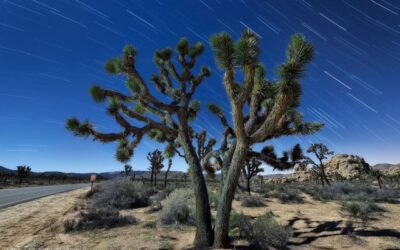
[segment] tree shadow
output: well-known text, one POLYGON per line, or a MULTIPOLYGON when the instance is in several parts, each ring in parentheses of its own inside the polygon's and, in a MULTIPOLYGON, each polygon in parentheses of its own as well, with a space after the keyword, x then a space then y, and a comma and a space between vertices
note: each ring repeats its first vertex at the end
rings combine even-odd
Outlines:
POLYGON ((294 246, 300 246, 309 244, 318 239, 323 238, 342 235, 347 235, 354 238, 355 240, 355 236, 364 237, 392 237, 400 239, 400 232, 392 229, 380 229, 374 230, 368 229, 355 229, 351 223, 343 223, 343 220, 330 221, 326 221, 322 222, 316 220, 314 221, 309 218, 305 217, 295 217, 290 220, 288 225, 292 227, 294 231, 293 236, 293 240, 288 244, 294 246), (293 225, 298 221, 303 221, 307 225, 306 228, 296 229, 293 225), (318 224, 314 227, 313 224, 318 224))

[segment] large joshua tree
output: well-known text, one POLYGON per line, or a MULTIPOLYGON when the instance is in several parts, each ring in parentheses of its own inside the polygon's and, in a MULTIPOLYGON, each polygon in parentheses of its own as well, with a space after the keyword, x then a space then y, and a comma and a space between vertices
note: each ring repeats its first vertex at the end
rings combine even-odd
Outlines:
POLYGON ((313 58, 313 46, 301 35, 297 34, 292 37, 286 52, 286 61, 278 67, 277 71, 279 78, 275 80, 269 80, 265 78, 265 70, 259 60, 259 41, 255 34, 247 29, 235 43, 227 33, 221 33, 211 37, 211 45, 215 52, 215 57, 218 65, 224 72, 223 82, 231 107, 231 118, 229 122, 221 109, 216 104, 209 104, 209 109, 218 116, 224 128, 220 150, 210 153, 211 157, 217 158, 221 165, 221 170, 223 178, 215 223, 214 247, 219 248, 229 246, 229 219, 233 200, 241 169, 249 157, 253 157, 263 161, 275 168, 284 169, 293 167, 302 155, 300 147, 296 146, 292 151, 285 152, 282 157, 277 157, 272 146, 268 145, 259 152, 251 150, 252 146, 281 136, 300 135, 306 135, 316 132, 321 128, 321 124, 304 122, 302 114, 297 111, 300 103, 301 89, 300 80, 305 70, 306 65, 313 58), (236 77, 241 73, 243 77, 236 77), (243 79, 240 84, 239 79, 243 79))
MULTIPOLYGON (((213 233, 211 225, 211 215, 206 185, 200 160, 200 156, 196 150, 194 144, 196 134, 189 123, 195 118, 201 104, 192 98, 199 86, 210 74, 210 70, 204 66, 195 68, 198 57, 202 54, 204 49, 202 44, 198 43, 190 45, 187 39, 183 37, 177 45, 175 54, 170 47, 154 52, 154 62, 160 71, 151 78, 152 83, 161 94, 156 96, 152 93, 150 84, 141 75, 137 70, 136 65, 137 52, 133 46, 129 45, 124 47, 122 56, 108 61, 105 66, 106 71, 114 75, 122 75, 126 77, 126 85, 129 90, 127 94, 93 85, 90 92, 95 102, 101 102, 108 101, 108 112, 122 128, 119 132, 102 133, 98 131, 89 121, 81 122, 75 118, 70 118, 65 126, 77 136, 90 136, 95 140, 106 142, 120 141, 117 147, 116 158, 122 162, 127 162, 133 155, 135 147, 141 142, 142 138, 146 135, 153 139, 166 144, 164 155, 169 158, 175 154, 178 148, 182 148, 185 159, 191 170, 191 176, 195 198, 196 214, 196 233, 194 243, 194 248, 201 248, 211 245, 213 241, 213 233), (201 72, 197 74, 192 73, 195 69, 201 72)), ((205 151, 200 154, 207 154, 211 149, 215 141, 209 140, 205 151)))

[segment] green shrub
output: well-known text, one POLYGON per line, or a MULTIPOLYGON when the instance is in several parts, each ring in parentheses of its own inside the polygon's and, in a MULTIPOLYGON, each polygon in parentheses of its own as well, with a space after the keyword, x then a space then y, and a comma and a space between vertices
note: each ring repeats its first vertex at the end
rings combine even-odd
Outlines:
POLYGON ((110 207, 118 209, 124 209, 144 207, 148 206, 150 203, 149 197, 155 192, 154 189, 147 187, 140 183, 135 183, 131 181, 124 179, 118 179, 105 182, 98 185, 94 188, 94 193, 89 199, 89 207, 94 208, 110 207))
POLYGON ((143 228, 156 228, 157 224, 155 221, 149 221, 151 222, 146 222, 143 224, 143 228))
POLYGON ((302 195, 301 197, 301 192, 296 189, 290 188, 280 188, 282 189, 278 189, 270 193, 270 196, 278 199, 283 203, 303 203, 304 201, 302 195))
POLYGON ((251 230, 251 228, 250 217, 246 216, 242 213, 239 214, 234 211, 232 211, 230 215, 230 220, 229 224, 230 228, 230 234, 238 234, 239 238, 246 238, 246 237, 251 230))
POLYGON ((359 220, 364 224, 362 225, 366 225, 367 223, 376 213, 385 211, 384 210, 384 209, 374 203, 372 203, 368 201, 344 201, 342 204, 342 210, 348 213, 349 216, 354 219, 359 220))
POLYGON ((160 213, 160 217, 161 223, 166 225, 175 224, 187 224, 194 225, 195 221, 195 209, 192 190, 188 189, 176 189, 164 200, 162 209, 160 213))
POLYGON ((75 224, 74 220, 65 220, 64 223, 64 230, 66 233, 70 232, 74 230, 75 224))
POLYGON ((219 199, 219 195, 218 191, 215 191, 208 189, 208 196, 211 209, 212 208, 216 208, 218 205, 219 199))
POLYGON ((268 213, 255 219, 256 220, 252 223, 249 217, 242 215, 234 215, 231 219, 232 224, 231 227, 237 226, 239 233, 240 237, 247 239, 253 250, 254 249, 268 249, 272 248, 279 249, 286 249, 288 240, 292 235, 292 229, 281 225, 274 219, 272 215, 268 213))
POLYGON ((258 195, 252 195, 244 194, 240 196, 241 205, 244 207, 260 207, 265 206, 264 202, 262 197, 258 195))

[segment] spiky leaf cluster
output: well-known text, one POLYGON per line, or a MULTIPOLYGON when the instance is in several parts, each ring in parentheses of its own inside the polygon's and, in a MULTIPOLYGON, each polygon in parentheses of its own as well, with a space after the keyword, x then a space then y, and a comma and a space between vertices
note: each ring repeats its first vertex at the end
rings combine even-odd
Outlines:
MULTIPOLYGON (((153 75, 149 83, 145 81, 136 69, 137 50, 131 45, 124 46, 121 57, 112 58, 105 65, 105 69, 109 74, 126 76, 125 84, 130 94, 127 94, 95 85, 90 90, 90 94, 95 102, 107 102, 107 113, 114 118, 117 124, 123 129, 119 132, 113 133, 103 133, 98 131, 88 122, 81 122, 75 118, 68 119, 66 126, 75 136, 92 136, 94 140, 99 140, 103 142, 119 141, 116 152, 116 157, 119 161, 126 162, 133 156, 134 149, 146 135, 150 138, 166 145, 164 153, 168 157, 173 157, 180 144, 178 140, 179 126, 186 124, 195 119, 200 108, 200 102, 196 100, 191 100, 197 88, 210 74, 210 70, 205 66, 200 67, 200 72, 195 75, 192 71, 196 63, 196 59, 204 52, 204 46, 199 42, 191 44, 186 38, 182 38, 177 45, 175 51, 170 48, 159 49, 154 52, 153 60, 159 71, 153 75), (149 84, 153 84, 164 97, 160 98, 151 93, 149 84)), ((193 134, 190 126, 189 131, 193 134)))

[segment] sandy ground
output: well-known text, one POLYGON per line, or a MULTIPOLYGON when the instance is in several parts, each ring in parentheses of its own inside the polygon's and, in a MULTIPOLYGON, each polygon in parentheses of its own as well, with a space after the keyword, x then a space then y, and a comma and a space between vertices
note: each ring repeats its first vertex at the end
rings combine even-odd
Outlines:
MULTIPOLYGON (((158 222, 158 213, 146 213, 147 208, 126 210, 120 213, 133 215, 139 220, 138 224, 107 230, 96 230, 91 232, 69 233, 64 233, 63 226, 64 219, 74 212, 74 207, 83 202, 82 196, 88 189, 84 189, 51 196, 0 210, 0 249, 29 248, 76 249, 189 249, 194 236, 195 227, 184 227, 180 228, 160 226, 158 222), (154 228, 145 228, 150 221, 158 225, 154 228)), ((362 232, 363 236, 354 237, 341 233, 346 227, 347 217, 340 212, 340 204, 333 202, 322 203, 306 197, 306 202, 302 204, 281 204, 276 200, 266 200, 266 206, 261 208, 243 208, 236 200, 233 206, 236 211, 252 216, 257 216, 271 211, 281 223, 293 225, 294 231, 294 236, 291 240, 290 248, 295 249, 400 249, 400 206, 396 204, 380 204, 387 210, 379 220, 372 221, 366 228, 358 227, 354 230, 362 232)))

